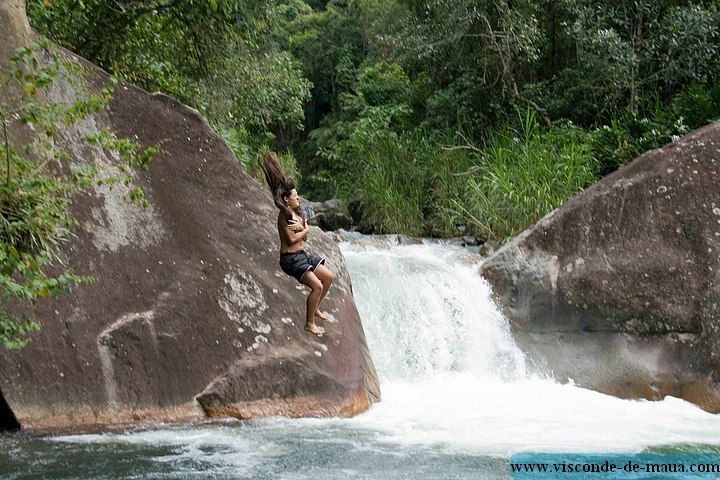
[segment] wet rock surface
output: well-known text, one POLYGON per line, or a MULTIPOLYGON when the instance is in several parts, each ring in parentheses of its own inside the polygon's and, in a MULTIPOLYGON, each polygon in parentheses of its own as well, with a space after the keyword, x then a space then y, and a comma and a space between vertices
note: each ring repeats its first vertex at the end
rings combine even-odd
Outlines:
POLYGON ((490 282, 500 304, 504 307, 518 343, 541 369, 564 381, 570 379, 583 386, 622 397, 660 399, 667 395, 682 397, 712 412, 720 412, 720 343, 717 336, 720 323, 720 122, 706 127, 660 149, 650 151, 580 194, 493 254, 482 267, 482 273, 490 282))

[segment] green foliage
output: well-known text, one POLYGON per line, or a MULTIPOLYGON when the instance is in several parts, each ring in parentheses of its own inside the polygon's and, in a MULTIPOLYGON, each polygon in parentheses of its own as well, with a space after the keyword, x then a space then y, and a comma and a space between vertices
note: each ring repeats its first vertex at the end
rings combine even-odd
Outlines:
POLYGON ((360 199, 363 205, 363 224, 372 231, 380 233, 402 232, 412 235, 419 235, 423 233, 423 215, 422 210, 424 191, 424 170, 414 157, 414 152, 408 138, 400 138, 391 134, 375 136, 362 146, 362 156, 359 162, 354 165, 354 171, 361 175, 355 177, 356 181, 352 182, 350 177, 346 178, 345 193, 352 198, 360 199))
POLYGON ((204 110, 215 123, 221 125, 236 126, 261 136, 266 132, 301 129, 304 115, 303 104, 310 96, 310 83, 301 76, 296 62, 285 53, 269 56, 257 55, 247 51, 237 51, 225 63, 226 69, 216 72, 199 87, 201 97, 205 103, 204 110))
POLYGON ((566 34, 575 40, 578 61, 556 73, 549 91, 541 92, 551 98, 550 115, 560 115, 588 126, 596 121, 607 122, 627 108, 636 115, 643 104, 660 92, 662 102, 668 102, 691 81, 703 81, 717 74, 720 64, 720 10, 712 3, 676 1, 637 1, 629 2, 574 0, 565 2, 569 5, 568 12, 575 20, 567 23, 570 29, 566 34))
POLYGON ((669 10, 659 23, 657 32, 654 32, 651 53, 652 69, 662 84, 671 91, 683 88, 689 81, 702 82, 720 71, 720 9, 717 3, 708 3, 704 5, 700 4, 679 5, 669 10))
POLYGON ((391 104, 408 104, 411 96, 410 80, 402 68, 396 64, 390 64, 383 61, 365 69, 359 74, 357 89, 359 95, 361 95, 365 103, 370 106, 377 106, 391 104))
POLYGON ((68 193, 74 189, 72 184, 57 181, 50 175, 34 171, 38 167, 10 150, 5 146, 5 153, 11 152, 9 178, 0 187, 0 213, 2 221, 0 228, 0 297, 4 306, 15 303, 15 309, 23 312, 17 316, 0 309, 0 338, 7 348, 20 348, 27 342, 26 335, 40 329, 40 324, 33 318, 32 308, 36 299, 56 296, 60 293, 69 291, 71 286, 87 281, 86 277, 77 276, 69 269, 58 275, 48 274, 47 269, 52 264, 52 253, 58 245, 68 240, 72 228, 76 226, 76 222, 68 212, 68 193))
POLYGON ((421 99, 425 110, 422 122, 423 127, 442 131, 445 127, 451 127, 461 131, 472 131, 483 130, 492 125, 498 125, 503 123, 506 115, 503 111, 501 99, 493 89, 474 77, 472 73, 467 73, 455 79, 444 88, 427 93, 422 86, 418 88, 417 96, 421 99))
POLYGON ((676 116, 683 119, 689 129, 695 129, 720 119, 720 72, 715 79, 702 83, 694 81, 689 84, 686 88, 675 97, 671 105, 671 109, 675 112, 676 116))
POLYGON ((627 110, 620 113, 606 125, 591 130, 589 138, 594 157, 598 160, 599 175, 604 175, 621 167, 646 151, 666 144, 696 129, 720 119, 720 81, 712 80, 704 83, 692 82, 668 104, 657 100, 646 107, 641 108, 639 115, 627 110))
POLYGON ((290 26, 289 48, 292 53, 301 63, 304 75, 313 84, 313 101, 308 107, 308 115, 307 124, 310 130, 318 126, 323 115, 339 111, 341 107, 341 98, 344 93, 351 91, 364 57, 366 43, 361 23, 360 6, 357 2, 349 2, 348 6, 332 0, 324 11, 316 12, 298 17, 290 26))
MULTIPOLYGON (((146 168, 156 149, 148 149, 139 153, 135 144, 127 140, 119 140, 104 132, 86 140, 119 153, 121 160, 118 165, 122 175, 98 179, 92 159, 75 159, 71 166, 64 162, 70 155, 56 147, 59 126, 72 124, 103 108, 111 92, 114 81, 109 82, 99 94, 91 94, 85 87, 83 76, 89 74, 58 55, 46 44, 35 44, 29 48, 20 48, 12 59, 3 82, 6 89, 16 85, 23 98, 5 98, 0 107, 0 120, 3 135, 0 153, 4 160, 4 173, 0 186, 0 338, 6 348, 20 348, 26 344, 30 333, 39 329, 40 325, 33 313, 36 301, 69 292, 73 286, 90 281, 89 277, 77 275, 69 268, 55 266, 56 253, 61 245, 71 239, 73 230, 80 226, 69 210, 71 200, 94 183, 114 184, 120 182, 131 186, 133 169, 146 168), (49 90, 61 77, 81 94, 67 103, 54 103, 47 100, 49 90), (32 125, 37 134, 33 143, 17 147, 11 143, 7 130, 20 128, 21 124, 32 125)), ((133 188, 130 200, 144 202, 141 189, 133 188)))
POLYGON ((309 99, 310 83, 301 75, 299 65, 283 48, 288 44, 286 26, 299 16, 309 14, 312 10, 301 0, 278 2, 271 0, 151 0, 107 2, 103 0, 28 0, 28 13, 33 25, 54 40, 127 80, 149 90, 160 90, 198 109, 218 132, 239 132, 232 136, 236 146, 234 150, 248 158, 274 140, 285 141, 302 127, 305 102, 309 99), (248 143, 239 145, 240 138, 248 143))
POLYGON ((469 116, 476 117, 470 122, 463 118, 458 119, 454 108, 433 108, 427 112, 427 120, 442 128, 446 125, 456 128, 469 123, 475 128, 487 127, 486 117, 478 112, 494 110, 492 103, 500 101, 527 103, 517 85, 522 81, 525 69, 539 58, 543 35, 539 27, 537 2, 524 1, 504 2, 465 0, 445 0, 434 2, 401 2, 408 5, 408 13, 397 20, 396 26, 380 38, 391 59, 403 66, 411 78, 421 78, 425 90, 420 96, 421 103, 426 97, 447 105, 458 99, 469 116), (465 96, 469 91, 471 98, 465 96))
POLYGON ((463 234, 481 234, 462 209, 456 206, 466 204, 466 194, 467 172, 473 167, 473 152, 467 145, 449 146, 458 140, 465 142, 464 138, 459 139, 457 134, 447 131, 430 134, 424 131, 416 131, 413 136, 416 145, 415 154, 417 164, 422 165, 425 182, 417 200, 422 207, 423 215, 423 235, 434 237, 451 237, 463 234))
POLYGON ((595 182, 595 162, 588 148, 583 132, 569 125, 555 127, 547 132, 542 132, 533 113, 528 112, 521 129, 507 128, 493 135, 479 154, 467 186, 466 204, 457 203, 457 208, 463 211, 485 237, 506 240, 516 235, 583 189, 595 182))
POLYGON ((464 233, 504 240, 520 232, 596 180, 597 165, 590 149, 587 134, 576 126, 561 125, 544 132, 532 112, 528 111, 521 129, 507 128, 490 136, 484 148, 476 148, 465 140, 459 146, 447 146, 453 134, 431 137, 419 130, 405 133, 393 132, 387 108, 372 107, 345 132, 345 136, 327 144, 336 162, 332 174, 342 185, 338 193, 348 201, 359 201, 363 206, 362 222, 365 229, 378 233, 401 232, 414 235, 452 236, 464 233))
POLYGON ((249 145, 252 141, 247 131, 242 125, 234 128, 224 126, 220 126, 217 130, 218 133, 233 152, 238 159, 243 169, 248 170, 254 157, 252 150, 249 145))
POLYGON ((28 0, 28 11, 35 28, 113 72, 149 90, 161 90, 200 110, 235 152, 244 168, 253 173, 257 153, 270 145, 277 151, 287 151, 302 174, 302 193, 318 200, 338 195, 364 204, 365 224, 370 230, 447 236, 465 233, 501 238, 518 231, 598 177, 621 167, 648 149, 655 148, 720 117, 720 10, 716 2, 697 0, 523 0, 503 3, 489 0, 321 0, 117 0, 28 0), (523 128, 514 128, 516 111, 530 111, 523 128), (472 138, 486 138, 483 148, 474 147, 472 138), (564 169, 562 175, 550 176, 555 167, 564 169))
POLYGON ((111 2, 103 0, 27 0, 28 14, 35 26, 49 37, 76 52, 80 53, 107 68, 118 62, 134 61, 127 53, 138 53, 138 48, 134 41, 159 47, 160 51, 153 52, 149 49, 144 52, 146 58, 174 60, 172 64, 188 76, 206 74, 214 59, 223 54, 223 41, 238 30, 246 30, 251 41, 259 23, 265 21, 265 2, 236 0, 118 0, 111 2), (165 43, 172 38, 183 41, 175 43, 165 43), (130 52, 125 51, 128 45, 132 46, 130 52))
POLYGON ((419 202, 424 182, 424 171, 419 167, 414 155, 413 138, 403 132, 411 111, 407 103, 410 94, 409 80, 402 69, 394 64, 381 63, 365 69, 359 74, 354 93, 345 95, 343 102, 343 115, 346 120, 334 122, 331 128, 317 129, 310 134, 318 145, 319 151, 327 161, 327 168, 310 177, 311 182, 318 179, 332 178, 336 180, 337 189, 331 194, 359 200, 364 206, 363 221, 368 229, 379 232, 392 232, 399 231, 416 234, 420 234, 423 224, 422 212, 419 202))

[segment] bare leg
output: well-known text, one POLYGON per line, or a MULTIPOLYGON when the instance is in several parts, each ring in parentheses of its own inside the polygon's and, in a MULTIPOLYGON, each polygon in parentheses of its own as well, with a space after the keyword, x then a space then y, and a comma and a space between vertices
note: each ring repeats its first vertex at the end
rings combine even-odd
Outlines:
POLYGON ((322 336, 325 330, 315 324, 314 314, 317 310, 323 291, 323 284, 313 272, 309 271, 302 276, 301 282, 312 289, 307 298, 306 305, 306 321, 304 329, 318 336, 322 336))
POLYGON ((322 285, 322 292, 319 299, 317 307, 315 311, 314 316, 322 320, 327 320, 320 310, 319 306, 322 301, 327 293, 335 277, 333 273, 329 269, 323 265, 319 265, 315 270, 315 275, 320 281, 322 285))

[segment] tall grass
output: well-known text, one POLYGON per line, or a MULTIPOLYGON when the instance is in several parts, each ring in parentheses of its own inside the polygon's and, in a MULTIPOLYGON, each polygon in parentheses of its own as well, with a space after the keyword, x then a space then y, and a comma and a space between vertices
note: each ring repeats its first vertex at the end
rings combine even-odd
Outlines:
POLYGON ((418 163, 407 140, 392 136, 377 136, 363 148, 363 158, 346 179, 345 194, 351 198, 358 199, 363 203, 363 223, 366 228, 377 233, 404 233, 410 235, 422 235, 423 215, 422 209, 423 195, 424 169, 418 163))
POLYGON ((473 158, 469 150, 465 149, 465 145, 453 146, 457 139, 457 133, 446 131, 431 138, 426 138, 419 154, 425 168, 423 229, 425 235, 436 237, 449 237, 472 233, 468 228, 468 217, 462 210, 457 208, 458 201, 464 198, 466 187, 466 174, 473 164, 473 158))
POLYGON ((456 209, 466 215, 469 223, 473 225, 487 238, 506 240, 518 234, 583 189, 595 182, 595 161, 585 140, 586 134, 581 130, 568 125, 554 128, 543 132, 534 114, 528 110, 520 129, 507 127, 489 138, 484 149, 477 154, 473 173, 467 177, 465 198, 455 200, 456 209))
POLYGON ((567 125, 543 130, 531 111, 522 120, 519 128, 506 127, 488 138, 483 148, 476 148, 463 141, 459 144, 456 133, 434 131, 432 136, 420 130, 399 133, 381 129, 368 128, 354 131, 352 136, 336 144, 337 159, 341 159, 341 167, 331 173, 343 183, 339 194, 345 201, 358 200, 363 204, 362 226, 373 232, 449 237, 467 234, 489 239, 505 240, 519 233, 575 194, 595 181, 597 169, 587 142, 589 137, 583 130, 567 125))
POLYGON ((463 195, 465 187, 456 175, 468 169, 472 160, 467 153, 457 150, 445 150, 440 145, 450 142, 451 135, 446 131, 430 138, 422 131, 418 130, 410 133, 397 134, 392 132, 374 135, 365 135, 360 149, 355 143, 356 157, 347 170, 339 174, 345 178, 345 186, 340 194, 347 200, 360 200, 363 206, 362 224, 365 228, 376 233, 397 233, 438 237, 448 237, 463 233, 467 222, 466 216, 455 208, 453 200, 463 195))

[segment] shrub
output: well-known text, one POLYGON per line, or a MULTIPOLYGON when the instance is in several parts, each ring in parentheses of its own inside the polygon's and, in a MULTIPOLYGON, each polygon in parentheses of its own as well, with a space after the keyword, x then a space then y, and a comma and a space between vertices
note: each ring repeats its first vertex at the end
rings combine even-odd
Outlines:
POLYGON ((0 340, 6 348, 20 348, 27 343, 29 334, 41 327, 34 315, 34 306, 40 299, 69 292, 72 286, 90 281, 89 277, 76 275, 70 267, 54 265, 58 247, 71 239, 73 230, 81 225, 69 211, 71 200, 93 184, 113 185, 121 182, 127 186, 130 200, 145 204, 140 188, 132 188, 132 170, 146 168, 156 150, 152 147, 139 154, 134 143, 126 139, 117 139, 106 131, 83 139, 88 143, 117 152, 120 159, 115 165, 121 173, 107 178, 97 176, 93 159, 74 158, 69 163, 69 154, 57 147, 58 125, 69 125, 103 108, 109 97, 113 83, 105 87, 99 95, 86 90, 84 77, 88 72, 78 69, 76 64, 65 61, 46 45, 35 44, 31 47, 19 49, 10 63, 2 92, 19 91, 23 95, 0 96, 0 158, 3 162, 3 174, 0 180, 0 340), (79 97, 65 104, 47 101, 47 90, 59 77, 68 82, 79 97), (14 145, 8 132, 18 128, 21 123, 31 125, 36 137, 32 143, 20 146, 14 145))

